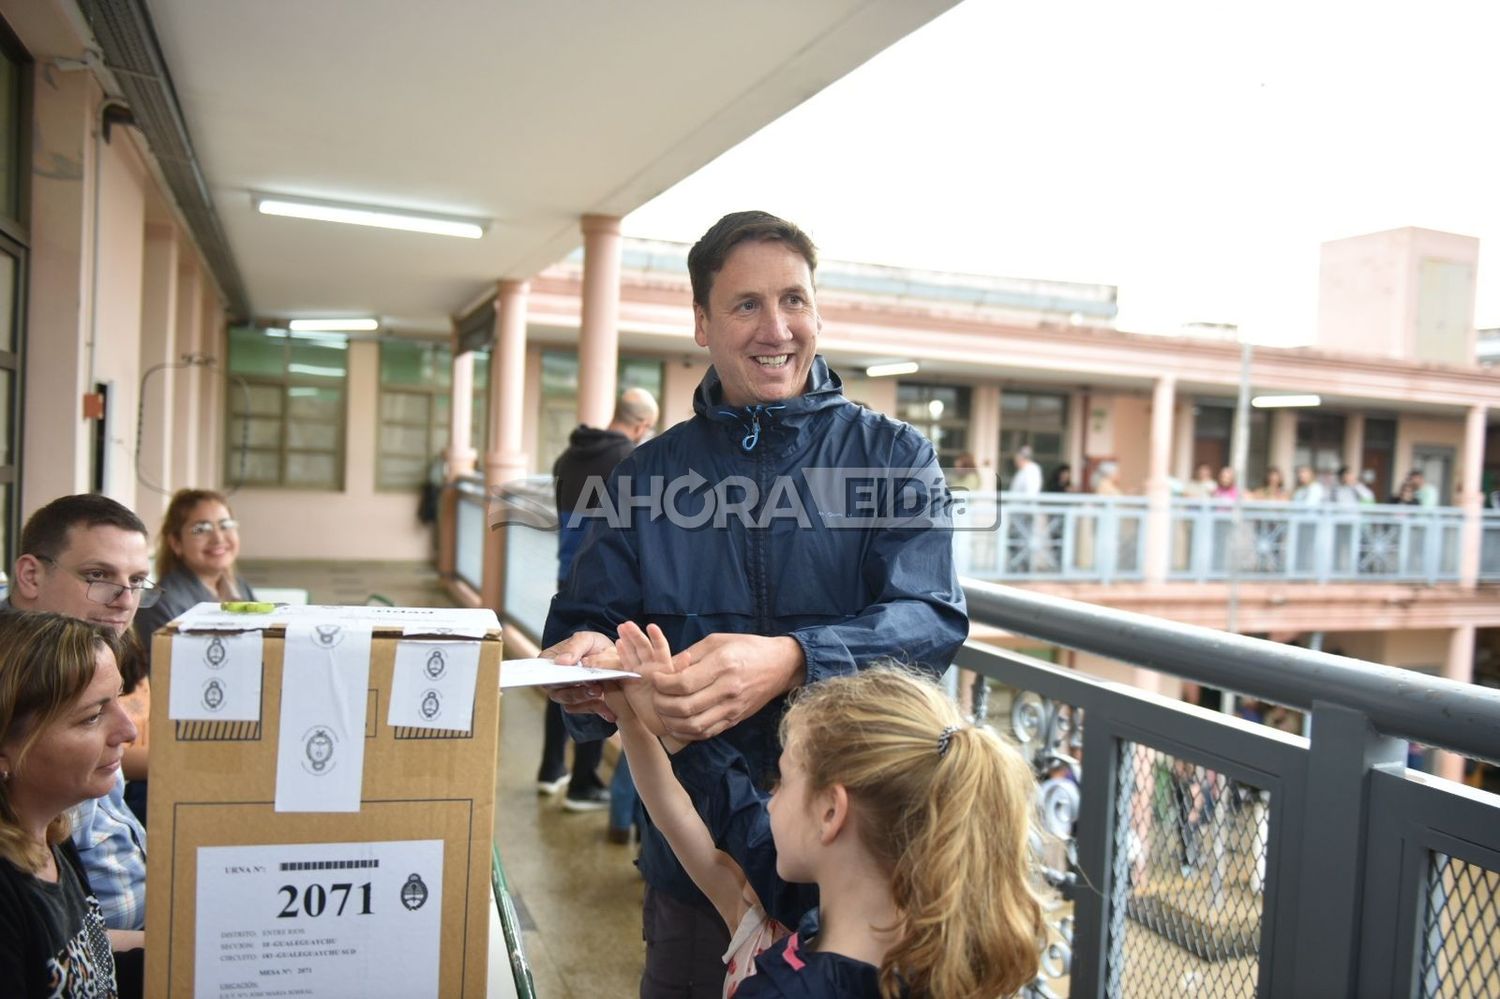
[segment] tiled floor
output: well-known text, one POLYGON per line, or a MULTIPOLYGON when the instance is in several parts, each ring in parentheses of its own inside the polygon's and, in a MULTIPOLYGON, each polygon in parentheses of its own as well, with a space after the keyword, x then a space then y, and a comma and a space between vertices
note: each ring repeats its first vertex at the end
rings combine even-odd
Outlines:
MULTIPOLYGON (((506 695, 503 699, 495 836, 524 927, 526 949, 540 999, 623 999, 636 995, 644 951, 641 936, 642 883, 631 862, 634 849, 605 841, 606 813, 573 814, 561 810, 561 799, 538 796, 533 782, 542 744, 543 701, 539 692, 527 690, 506 695)), ((407 606, 446 606, 450 603, 432 567, 422 563, 336 562, 241 562, 240 570, 252 585, 306 588, 313 603, 364 603, 373 593, 407 606)))

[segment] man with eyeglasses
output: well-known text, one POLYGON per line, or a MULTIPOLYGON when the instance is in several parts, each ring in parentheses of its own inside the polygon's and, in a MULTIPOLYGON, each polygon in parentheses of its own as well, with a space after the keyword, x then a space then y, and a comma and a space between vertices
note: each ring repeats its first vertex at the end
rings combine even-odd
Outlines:
MULTIPOLYGON (((131 510, 103 495, 83 494, 58 498, 35 512, 27 521, 20 536, 20 553, 13 567, 10 590, 0 609, 59 613, 106 627, 129 642, 127 634, 138 607, 155 604, 158 593, 148 578, 150 563, 147 528, 131 510)), ((108 927, 115 930, 144 930, 146 869, 145 832, 125 803, 123 767, 110 794, 81 805, 75 816, 73 838, 108 927)), ((122 674, 130 675, 129 664, 121 662, 122 674)))

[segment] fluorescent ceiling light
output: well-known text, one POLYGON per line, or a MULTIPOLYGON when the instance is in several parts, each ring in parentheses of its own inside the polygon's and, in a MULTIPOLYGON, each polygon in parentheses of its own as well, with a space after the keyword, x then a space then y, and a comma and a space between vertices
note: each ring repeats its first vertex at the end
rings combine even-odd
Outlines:
POLYGON ((452 216, 430 215, 374 206, 364 206, 300 198, 254 194, 252 198, 255 208, 263 214, 308 219, 477 239, 484 233, 488 220, 452 216))
POLYGON ((1256 396, 1250 401, 1253 407, 1262 409, 1269 408, 1316 407, 1321 405, 1321 396, 1314 394, 1307 394, 1301 395, 1289 394, 1287 395, 1274 395, 1256 396))
POLYGON ((351 332, 374 331, 379 328, 378 320, 371 318, 331 318, 329 319, 295 319, 290 321, 289 329, 296 332, 351 332))
POLYGON ((869 366, 865 372, 866 376, 871 378, 916 373, 919 369, 919 364, 915 362, 895 362, 869 366))

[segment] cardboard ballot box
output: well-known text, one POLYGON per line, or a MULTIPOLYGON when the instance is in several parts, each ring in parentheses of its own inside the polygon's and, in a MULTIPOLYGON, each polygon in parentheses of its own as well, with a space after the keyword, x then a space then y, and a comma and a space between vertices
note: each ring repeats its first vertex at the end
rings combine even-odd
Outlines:
POLYGON ((268 614, 232 614, 202 603, 153 636, 146 994, 165 997, 380 996, 483 997, 487 985, 489 879, 497 760, 500 634, 494 612, 415 608, 280 607, 268 614))

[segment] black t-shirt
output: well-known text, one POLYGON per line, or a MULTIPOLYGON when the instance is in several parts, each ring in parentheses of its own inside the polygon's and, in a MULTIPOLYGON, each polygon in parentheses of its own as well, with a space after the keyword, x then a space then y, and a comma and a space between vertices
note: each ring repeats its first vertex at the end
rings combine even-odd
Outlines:
POLYGON ((52 848, 58 871, 58 882, 49 883, 0 858, 0 980, 9 989, 19 984, 21 998, 111 999, 117 995, 109 940, 97 901, 88 891, 77 853, 70 840, 52 848))

